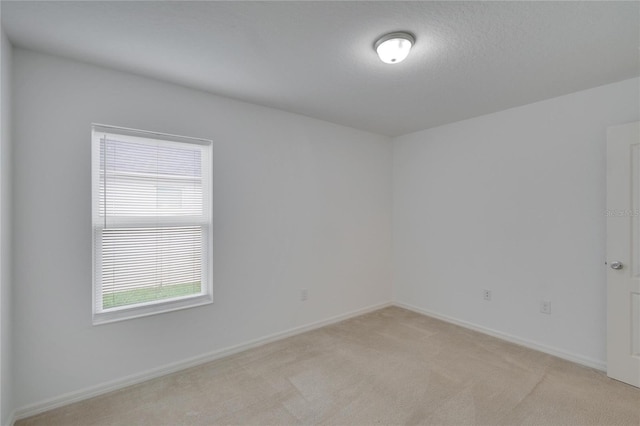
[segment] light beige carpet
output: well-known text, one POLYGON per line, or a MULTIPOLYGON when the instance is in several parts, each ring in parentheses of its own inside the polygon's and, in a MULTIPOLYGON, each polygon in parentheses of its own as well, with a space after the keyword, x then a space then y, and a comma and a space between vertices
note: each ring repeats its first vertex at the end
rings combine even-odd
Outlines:
POLYGON ((267 425, 323 424, 330 425, 428 424, 439 425, 640 425, 640 390, 607 378, 604 373, 398 308, 392 307, 244 352, 236 355, 89 400, 64 407, 21 421, 17 425, 267 425))

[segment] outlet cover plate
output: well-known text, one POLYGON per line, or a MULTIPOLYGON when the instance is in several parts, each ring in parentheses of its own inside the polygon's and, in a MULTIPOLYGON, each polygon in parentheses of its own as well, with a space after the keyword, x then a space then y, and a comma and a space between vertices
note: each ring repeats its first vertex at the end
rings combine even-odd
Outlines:
POLYGON ((546 314, 551 314, 551 303, 550 301, 542 300, 540 303, 540 312, 546 314))

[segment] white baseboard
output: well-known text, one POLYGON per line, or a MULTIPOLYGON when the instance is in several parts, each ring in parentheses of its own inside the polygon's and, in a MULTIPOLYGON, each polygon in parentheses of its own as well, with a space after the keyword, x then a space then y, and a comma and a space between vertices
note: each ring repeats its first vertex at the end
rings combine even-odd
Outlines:
POLYGON ((250 349, 332 324, 393 305, 391 302, 385 302, 301 326, 266 336, 233 346, 173 363, 147 371, 68 393, 20 408, 11 414, 9 425, 13 425, 13 422, 45 412, 59 407, 84 400, 117 390, 152 379, 206 363, 250 349))
POLYGON ((14 424, 17 420, 15 413, 15 411, 13 412, 11 412, 7 420, 6 425, 7 426, 13 426, 14 424))
POLYGON ((434 312, 429 310, 420 308, 409 304, 394 301, 393 305, 399 307, 421 314, 453 324, 485 334, 522 346, 564 359, 579 364, 599 370, 606 371, 606 362, 601 360, 594 359, 552 347, 495 330, 434 312))

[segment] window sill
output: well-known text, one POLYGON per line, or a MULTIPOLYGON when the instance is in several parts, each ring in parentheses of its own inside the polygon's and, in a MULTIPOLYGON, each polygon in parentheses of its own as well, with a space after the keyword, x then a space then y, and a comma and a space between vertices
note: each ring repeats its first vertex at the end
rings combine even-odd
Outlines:
POLYGON ((146 305, 127 308, 125 307, 121 309, 104 312, 93 313, 93 326, 148 316, 200 306, 213 303, 213 299, 211 295, 202 295, 199 296, 167 301, 146 305))

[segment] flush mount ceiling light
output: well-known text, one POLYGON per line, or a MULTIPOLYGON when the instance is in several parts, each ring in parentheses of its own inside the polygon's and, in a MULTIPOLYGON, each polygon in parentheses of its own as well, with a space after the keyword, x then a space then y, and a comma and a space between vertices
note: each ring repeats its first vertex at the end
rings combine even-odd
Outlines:
POLYGON ((375 42, 374 47, 380 59, 384 62, 390 64, 395 64, 401 62, 407 57, 412 46, 415 42, 415 39, 413 35, 407 32, 395 32, 384 35, 375 42))

